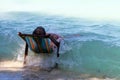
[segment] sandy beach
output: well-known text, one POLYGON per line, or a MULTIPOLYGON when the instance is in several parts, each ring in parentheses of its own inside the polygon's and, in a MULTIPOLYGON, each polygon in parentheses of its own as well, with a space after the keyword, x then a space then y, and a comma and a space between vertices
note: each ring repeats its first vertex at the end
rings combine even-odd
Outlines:
POLYGON ((39 67, 33 67, 23 66, 23 63, 22 62, 12 61, 2 61, 4 62, 0 62, 0 80, 114 80, 112 79, 107 78, 99 77, 92 76, 88 74, 82 74, 68 71, 64 71, 58 68, 52 69, 53 70, 46 69, 42 69, 39 67))

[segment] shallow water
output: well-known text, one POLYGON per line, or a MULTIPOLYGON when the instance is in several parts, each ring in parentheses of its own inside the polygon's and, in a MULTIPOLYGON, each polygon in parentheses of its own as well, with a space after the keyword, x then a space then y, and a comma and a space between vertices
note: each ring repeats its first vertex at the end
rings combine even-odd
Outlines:
MULTIPOLYGON (((112 23, 108 22, 102 22, 92 21, 67 17, 49 15, 37 13, 16 12, 15 12, 12 12, 8 13, 1 13, 0 16, 0 60, 18 60, 22 61, 23 59, 24 47, 25 43, 24 42, 17 34, 19 32, 28 33, 32 33, 32 32, 38 25, 44 26, 47 32, 56 33, 64 37, 64 42, 61 47, 60 53, 61 53, 60 57, 57 61, 59 65, 59 67, 63 70, 65 70, 77 72, 99 76, 104 76, 112 78, 119 78, 120 76, 120 57, 120 41, 120 26, 117 24, 112 23)), ((34 56, 32 52, 30 50, 30 55, 34 56)))
POLYGON ((5 62, 1 62, 0 67, 0 79, 3 80, 114 80, 116 79, 112 79, 102 76, 104 77, 96 77, 95 75, 85 74, 78 73, 70 71, 63 70, 59 68, 55 68, 51 70, 45 69, 41 69, 38 65, 37 67, 33 66, 24 66, 22 62, 18 61, 3 61, 5 62))

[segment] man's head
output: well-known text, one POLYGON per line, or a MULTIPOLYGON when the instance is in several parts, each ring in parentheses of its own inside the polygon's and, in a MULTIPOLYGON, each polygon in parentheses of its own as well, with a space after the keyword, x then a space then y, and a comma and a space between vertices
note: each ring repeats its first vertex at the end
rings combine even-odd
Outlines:
POLYGON ((45 29, 41 26, 38 27, 33 31, 33 35, 46 35, 46 33, 45 29))

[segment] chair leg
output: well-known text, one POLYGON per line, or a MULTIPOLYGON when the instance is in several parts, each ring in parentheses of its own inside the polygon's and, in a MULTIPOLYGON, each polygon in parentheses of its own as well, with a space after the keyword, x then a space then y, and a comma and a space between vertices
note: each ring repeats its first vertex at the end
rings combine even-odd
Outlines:
POLYGON ((24 59, 24 64, 26 64, 26 58, 28 54, 28 44, 26 42, 25 48, 24 59))
MULTIPOLYGON (((59 54, 59 51, 60 43, 57 48, 57 59, 60 55, 59 54)), ((56 63, 55 68, 58 68, 58 63, 56 63)))
POLYGON ((59 53, 60 43, 57 48, 57 57, 59 57, 59 53))

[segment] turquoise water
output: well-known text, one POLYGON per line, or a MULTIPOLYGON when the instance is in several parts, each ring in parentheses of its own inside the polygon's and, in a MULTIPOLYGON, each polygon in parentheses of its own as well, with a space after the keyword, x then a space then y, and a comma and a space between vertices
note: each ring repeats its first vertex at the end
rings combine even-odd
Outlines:
POLYGON ((78 72, 85 73, 98 76, 98 75, 103 76, 109 77, 116 78, 120 77, 120 34, 120 25, 109 22, 104 22, 92 21, 83 19, 66 17, 49 15, 45 14, 36 13, 16 12, 11 12, 9 13, 1 13, 0 16, 0 60, 9 60, 17 58, 18 54, 20 54, 24 52, 24 43, 19 37, 17 34, 19 32, 28 33, 32 33, 32 32, 38 25, 44 26, 47 32, 55 33, 59 34, 64 37, 64 41, 68 48, 67 50, 63 43, 63 52, 60 56, 59 60, 60 68, 78 72))

